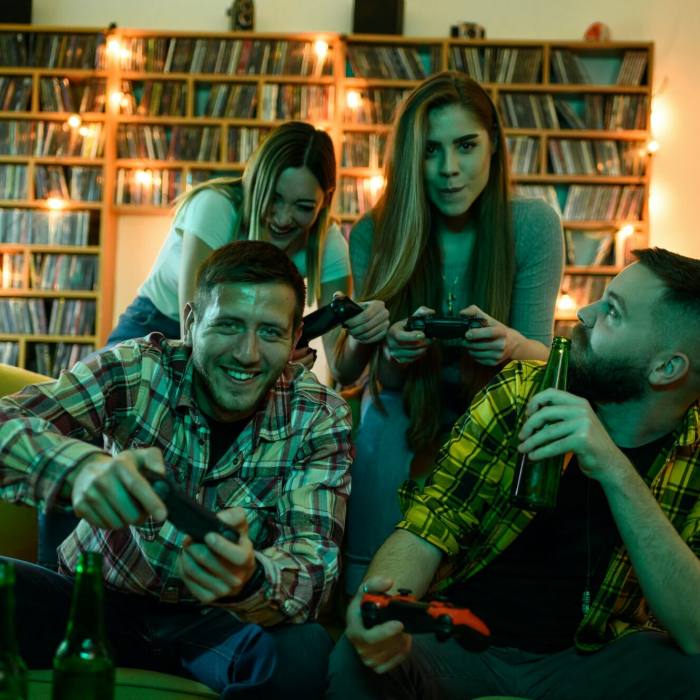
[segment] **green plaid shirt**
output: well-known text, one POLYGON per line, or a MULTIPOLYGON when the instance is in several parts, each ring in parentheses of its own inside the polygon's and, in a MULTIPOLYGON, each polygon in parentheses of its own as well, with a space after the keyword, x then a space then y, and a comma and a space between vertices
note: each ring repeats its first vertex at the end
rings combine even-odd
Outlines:
MULTIPOLYGON (((0 498, 42 507, 70 507, 60 501, 60 490, 67 473, 101 449, 103 435, 111 452, 153 446, 161 450, 167 470, 188 494, 213 512, 239 505, 246 510, 250 537, 266 576, 262 588, 247 599, 226 605, 244 619, 266 625, 282 622, 300 622, 315 616, 339 575, 339 547, 342 540, 350 476, 350 410, 345 402, 298 365, 288 367, 238 437, 214 465, 209 465, 209 428, 193 397, 193 369, 189 349, 178 342, 167 341, 158 333, 146 339, 121 344, 89 363, 79 363, 56 381, 25 388, 22 392, 0 400, 0 498)), ((184 537, 171 523, 148 520, 145 524, 117 530, 99 530, 83 520, 58 551, 62 571, 73 572, 81 550, 101 551, 105 559, 105 582, 115 589, 157 597, 166 602, 197 602, 178 576, 176 565, 184 537)))
MULTIPOLYGON (((397 525, 434 544, 447 555, 436 577, 435 587, 441 590, 472 576, 491 562, 512 543, 534 517, 534 513, 514 507, 508 501, 517 458, 517 433, 524 420, 525 407, 538 388, 544 364, 535 362, 511 362, 475 399, 468 411, 454 426, 451 436, 439 454, 434 472, 422 490, 412 482, 406 482, 399 491, 405 518, 397 525)), ((694 553, 700 558, 700 405, 696 402, 689 410, 675 432, 673 445, 667 456, 659 455, 647 476, 647 483, 664 513, 694 553)), ((646 627, 657 627, 646 603, 624 546, 620 545, 612 554, 603 582, 576 633, 575 644, 582 651, 592 651, 625 633, 646 627)))

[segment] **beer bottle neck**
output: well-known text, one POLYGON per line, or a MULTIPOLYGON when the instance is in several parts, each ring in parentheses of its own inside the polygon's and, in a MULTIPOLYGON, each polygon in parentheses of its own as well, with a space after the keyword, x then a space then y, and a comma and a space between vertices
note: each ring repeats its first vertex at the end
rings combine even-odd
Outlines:
POLYGON ((105 639, 103 603, 103 588, 100 571, 87 569, 87 570, 77 572, 70 614, 66 636, 66 640, 73 641, 91 639, 96 641, 105 639))
POLYGON ((18 653, 18 648, 15 624, 15 591, 14 593, 15 579, 13 564, 6 562, 0 562, 0 652, 11 653, 18 653))

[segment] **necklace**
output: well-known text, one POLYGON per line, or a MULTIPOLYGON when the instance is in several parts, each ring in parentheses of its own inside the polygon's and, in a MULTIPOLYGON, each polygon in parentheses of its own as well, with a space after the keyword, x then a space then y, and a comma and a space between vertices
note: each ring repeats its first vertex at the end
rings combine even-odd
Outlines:
MULTIPOLYGON (((448 289, 444 290, 447 292, 446 301, 447 315, 450 316, 456 315, 455 314, 454 304, 456 300, 456 295, 455 288, 460 276, 456 275, 452 281, 448 289)), ((443 283, 443 287, 447 286, 446 276, 443 273, 442 277, 443 283)))

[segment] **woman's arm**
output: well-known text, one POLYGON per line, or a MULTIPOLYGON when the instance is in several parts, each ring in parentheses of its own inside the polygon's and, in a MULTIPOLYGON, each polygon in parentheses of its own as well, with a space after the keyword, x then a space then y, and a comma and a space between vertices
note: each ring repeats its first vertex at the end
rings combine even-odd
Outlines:
POLYGON ((195 285, 195 278, 197 270, 202 262, 215 250, 209 246, 196 235, 185 229, 183 234, 181 263, 180 267, 178 289, 178 300, 180 323, 182 337, 184 337, 184 309, 186 303, 193 300, 195 285))

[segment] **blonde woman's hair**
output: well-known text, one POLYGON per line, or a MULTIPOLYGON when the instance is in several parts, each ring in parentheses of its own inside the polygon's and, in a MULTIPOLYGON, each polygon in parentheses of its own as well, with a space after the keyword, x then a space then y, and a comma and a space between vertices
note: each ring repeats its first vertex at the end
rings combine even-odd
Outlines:
MULTIPOLYGON (((489 135, 492 152, 488 182, 471 207, 476 230, 476 244, 469 268, 463 271, 468 283, 470 301, 498 320, 508 323, 515 266, 515 257, 509 198, 508 160, 504 136, 495 106, 488 94, 478 83, 458 72, 442 72, 424 81, 408 94, 399 108, 388 143, 385 169, 386 187, 372 214, 374 233, 371 262, 362 294, 363 299, 383 299, 389 309, 392 323, 408 316, 421 304, 440 310, 443 296, 442 263, 439 242, 433 228, 433 214, 425 184, 424 167, 429 115, 432 111, 454 105, 464 107, 489 135)), ((410 365, 404 387, 404 402, 410 421, 407 437, 410 446, 417 451, 434 442, 440 428, 441 350, 435 343, 421 359, 410 365)), ((462 361, 462 381, 466 402, 488 378, 485 370, 466 356, 462 361)), ((378 357, 376 353, 370 366, 373 393, 378 398, 377 366, 378 357)))
POLYGON ((310 228, 305 247, 308 288, 309 297, 320 300, 321 279, 321 261, 328 228, 331 222, 330 208, 336 185, 336 160, 332 141, 327 133, 303 122, 289 121, 275 128, 258 147, 247 163, 241 177, 225 177, 213 179, 196 186, 176 200, 176 212, 197 193, 206 188, 213 189, 230 198, 239 213, 232 231, 232 240, 265 240, 264 219, 272 201, 279 176, 288 168, 308 168, 318 182, 324 195, 323 205, 315 221, 310 228))

